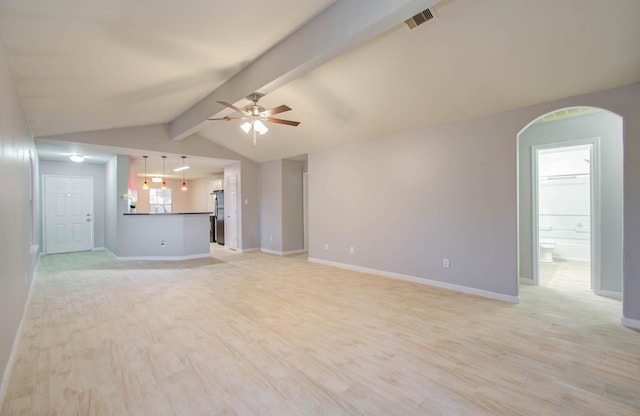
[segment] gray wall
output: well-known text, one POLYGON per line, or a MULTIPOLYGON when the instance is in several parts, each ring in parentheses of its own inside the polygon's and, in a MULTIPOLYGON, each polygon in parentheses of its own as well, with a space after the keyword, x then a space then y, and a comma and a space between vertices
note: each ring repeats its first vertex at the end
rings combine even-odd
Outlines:
POLYGON ((276 160, 260 164, 260 233, 261 237, 260 248, 280 254, 303 250, 303 208, 302 169, 303 165, 302 161, 286 160, 276 160))
POLYGON ((0 41, 0 179, 0 244, 0 374, 3 378, 0 382, 0 403, 2 403, 8 382, 8 367, 12 346, 16 337, 34 274, 39 241, 40 217, 38 207, 40 206, 37 156, 33 141, 7 61, 4 46, 0 41), (35 184, 31 193, 33 201, 30 201, 30 182, 35 184))
POLYGON ((122 199, 122 195, 128 193, 129 171, 129 157, 124 155, 116 155, 113 174, 115 175, 112 189, 107 189, 106 199, 111 201, 111 213, 115 214, 116 234, 117 246, 111 252, 117 256, 127 256, 126 251, 123 251, 127 244, 126 240, 128 235, 126 231, 127 223, 125 223, 123 214, 128 211, 128 202, 122 199))
POLYGON ((122 220, 123 214, 128 211, 127 202, 120 197, 128 192, 128 174, 129 160, 128 156, 115 155, 105 166, 105 247, 115 255, 119 256, 119 248, 122 244, 122 239, 127 237, 125 233, 119 231, 125 227, 122 220))
POLYGON ((117 243, 118 205, 119 200, 115 197, 108 197, 110 196, 117 195, 117 163, 118 157, 114 156, 105 166, 105 243, 105 247, 114 254, 117 253, 117 243))
POLYGON ((282 225, 283 245, 282 252, 287 252, 303 250, 304 246, 303 221, 303 162, 292 160, 282 160, 282 225))
POLYGON ((283 252, 282 219, 283 219, 282 180, 282 160, 274 160, 276 161, 267 162, 260 164, 260 190, 259 194, 260 198, 260 248, 279 252, 283 252))
POLYGON ((105 165, 81 163, 50 161, 40 161, 40 175, 84 176, 93 178, 93 207, 94 211, 93 222, 94 244, 95 248, 105 248, 105 165))
POLYGON ((309 154, 309 211, 310 257, 452 283, 512 296, 517 295, 516 152, 516 134, 539 116, 564 107, 589 106, 607 109, 622 116, 624 120, 624 263, 623 314, 627 319, 640 320, 640 206, 640 88, 640 84, 545 103, 507 112, 314 152, 309 154), (451 269, 442 268, 442 257, 451 259, 451 269), (355 254, 349 254, 349 245, 355 246, 355 254), (326 242, 330 250, 323 249, 326 242))
POLYGON ((258 198, 259 186, 259 168, 257 163, 243 158, 240 164, 239 184, 238 219, 241 229, 241 233, 239 230, 239 248, 245 250, 255 249, 260 247, 259 197, 258 198))
POLYGON ((515 222, 515 134, 509 133, 514 129, 503 122, 505 115, 498 115, 497 120, 490 118, 456 123, 375 140, 369 140, 309 154, 309 257, 465 286, 509 296, 517 296, 515 222), (443 257, 450 259, 450 269, 442 268, 443 257), (350 254, 349 247, 354 246, 355 254, 350 254))
POLYGON ((531 164, 532 146, 581 139, 600 138, 601 216, 601 289, 613 292, 622 292, 622 254, 623 226, 622 219, 623 173, 622 118, 609 112, 592 114, 550 122, 531 125, 519 135, 519 225, 520 277, 531 279, 533 277, 532 250, 531 198, 532 192, 531 164))

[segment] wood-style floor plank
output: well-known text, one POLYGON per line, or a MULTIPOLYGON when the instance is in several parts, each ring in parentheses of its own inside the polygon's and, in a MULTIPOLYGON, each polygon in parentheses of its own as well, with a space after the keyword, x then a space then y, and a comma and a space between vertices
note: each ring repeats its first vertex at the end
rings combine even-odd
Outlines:
POLYGON ((592 295, 586 282, 572 283, 567 267, 586 270, 585 266, 556 263, 542 266, 541 287, 521 286, 521 304, 514 305, 431 287, 308 263, 304 256, 279 257, 260 253, 236 253, 214 247, 213 258, 176 262, 119 262, 105 252, 52 255, 42 257, 19 339, 16 360, 0 415, 169 415, 475 415, 640 415, 640 333, 620 326, 621 302, 592 295))

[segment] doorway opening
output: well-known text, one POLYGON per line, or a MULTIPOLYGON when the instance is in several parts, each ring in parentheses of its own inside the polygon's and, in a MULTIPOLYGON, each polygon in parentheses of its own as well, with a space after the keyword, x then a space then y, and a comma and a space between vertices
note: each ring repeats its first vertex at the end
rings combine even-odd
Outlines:
POLYGON ((571 107, 557 110, 536 118, 517 134, 518 238, 518 283, 562 290, 572 294, 599 295, 622 300, 623 218, 622 204, 623 150, 623 128, 622 117, 606 110, 590 107, 571 107))
POLYGON ((533 197, 534 218, 537 222, 537 226, 532 227, 535 233, 533 246, 537 248, 537 261, 534 260, 534 283, 543 287, 560 288, 578 291, 591 291, 600 286, 599 268, 592 258, 594 243, 600 241, 599 228, 599 213, 595 201, 599 200, 597 181, 597 173, 594 168, 597 164, 597 139, 587 140, 585 144, 557 144, 534 147, 533 179, 535 183, 533 197))

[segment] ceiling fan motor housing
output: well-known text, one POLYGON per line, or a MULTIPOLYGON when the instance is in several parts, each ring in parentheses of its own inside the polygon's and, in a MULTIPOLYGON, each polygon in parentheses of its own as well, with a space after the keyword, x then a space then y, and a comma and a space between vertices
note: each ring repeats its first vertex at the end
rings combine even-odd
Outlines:
POLYGON ((264 108, 258 105, 257 104, 258 100, 264 96, 264 94, 258 93, 257 92, 249 95, 247 98, 252 101, 252 104, 250 104, 244 107, 244 110, 251 114, 251 116, 256 117, 260 117, 260 113, 264 112, 265 110, 264 108))
POLYGON ((262 112, 266 111, 265 110, 264 108, 256 104, 250 104, 244 108, 244 110, 250 113, 252 117, 260 117, 262 112))

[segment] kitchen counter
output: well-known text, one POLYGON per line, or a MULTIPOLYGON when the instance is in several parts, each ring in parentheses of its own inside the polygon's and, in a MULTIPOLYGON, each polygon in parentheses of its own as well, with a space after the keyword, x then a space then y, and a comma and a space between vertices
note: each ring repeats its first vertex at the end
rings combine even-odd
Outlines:
POLYGON ((211 212, 180 212, 160 213, 138 212, 134 212, 136 213, 125 213, 122 215, 154 215, 152 216, 161 215, 196 215, 200 214, 213 215, 213 213, 211 212))
POLYGON ((185 212, 183 213, 125 213, 119 225, 118 240, 118 258, 136 260, 180 260, 210 256, 210 212, 185 212))

